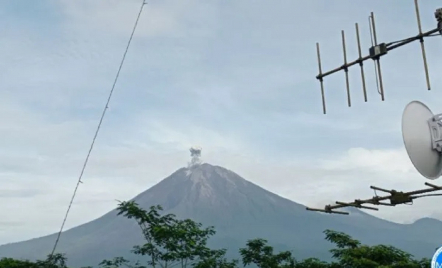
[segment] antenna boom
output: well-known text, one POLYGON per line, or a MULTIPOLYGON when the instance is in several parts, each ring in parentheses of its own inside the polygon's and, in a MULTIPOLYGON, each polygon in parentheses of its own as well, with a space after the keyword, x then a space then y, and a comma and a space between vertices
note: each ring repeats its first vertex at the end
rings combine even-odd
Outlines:
POLYGON ((378 187, 372 186, 370 188, 375 190, 379 190, 390 193, 389 195, 385 196, 375 196, 371 198, 363 200, 357 199, 352 202, 344 202, 336 201, 336 205, 327 205, 322 209, 305 207, 309 211, 314 211, 327 213, 331 214, 332 213, 346 215, 350 214, 348 212, 336 211, 338 209, 348 207, 354 207, 362 209, 366 209, 378 211, 380 209, 376 208, 367 206, 363 206, 363 204, 379 205, 388 206, 394 206, 413 202, 413 199, 429 196, 436 196, 439 194, 425 195, 421 195, 423 194, 437 191, 442 190, 442 186, 439 186, 428 183, 424 183, 431 188, 418 190, 407 192, 402 192, 394 190, 389 191, 378 187), (384 203, 379 201, 389 200, 391 203, 384 203))

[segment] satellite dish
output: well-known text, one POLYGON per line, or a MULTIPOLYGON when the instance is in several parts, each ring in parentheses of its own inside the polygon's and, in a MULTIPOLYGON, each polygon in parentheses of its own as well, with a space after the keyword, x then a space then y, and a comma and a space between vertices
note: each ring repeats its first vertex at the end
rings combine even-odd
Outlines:
POLYGON ((418 101, 412 101, 405 107, 402 118, 402 131, 403 139, 409 158, 419 173, 428 179, 434 180, 441 176, 442 170, 442 140, 439 133, 442 133, 442 122, 439 120, 442 118, 442 114, 436 115, 436 117, 426 105, 418 101))

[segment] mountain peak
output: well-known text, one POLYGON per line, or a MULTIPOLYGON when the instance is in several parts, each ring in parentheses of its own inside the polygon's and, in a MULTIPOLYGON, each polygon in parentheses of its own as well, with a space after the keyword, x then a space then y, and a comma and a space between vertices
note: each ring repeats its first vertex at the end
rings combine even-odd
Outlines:
POLYGON ((189 177, 191 181, 196 182, 200 181, 209 180, 213 177, 215 176, 219 176, 219 179, 223 179, 231 181, 233 178, 231 177, 240 177, 233 172, 225 168, 219 166, 215 166, 207 163, 202 163, 204 164, 194 165, 192 166, 187 168, 185 172, 187 177, 189 177))
POLYGON ((234 172, 222 167, 205 163, 203 163, 185 168, 181 168, 170 175, 151 188, 134 198, 134 200, 143 207, 147 207, 157 204, 161 204, 165 211, 169 211, 179 216, 185 216, 194 215, 196 219, 201 219, 200 216, 205 218, 222 211, 226 212, 226 217, 246 217, 251 214, 257 215, 261 212, 267 210, 274 211, 277 204, 296 210, 305 210, 305 207, 288 200, 270 192, 244 179, 234 172))
MULTIPOLYGON (((379 219, 351 207, 352 214, 348 217, 325 215, 307 212, 303 206, 268 191, 244 179, 237 174, 225 168, 194 160, 194 164, 179 169, 149 189, 132 199, 145 209, 155 205, 161 205, 166 213, 171 213, 182 219, 189 218, 208 226, 215 226, 218 234, 210 240, 213 248, 227 248, 234 251, 245 244, 248 239, 258 237, 267 238, 285 250, 294 250, 298 257, 326 256, 330 245, 324 239, 323 230, 328 229, 343 231, 368 244, 389 243, 393 240, 395 245, 417 256, 425 256, 439 244, 440 224, 418 224, 433 221, 428 219, 417 221, 417 225, 404 226, 379 219)), ((129 250, 134 245, 145 242, 135 221, 117 215, 116 211, 112 210, 100 218, 64 232, 58 251, 68 254, 70 265, 81 266, 92 265, 115 256, 131 257, 129 250)), ((42 258, 50 251, 56 238, 56 233, 48 236, 19 243, 0 246, 0 256, 31 259, 42 258)), ((197 151, 193 156, 199 156, 197 151)))
POLYGON ((424 224, 434 224, 441 225, 442 223, 440 220, 433 218, 428 217, 424 217, 424 218, 417 219, 413 224, 421 225, 424 224))
POLYGON ((216 193, 216 189, 214 189, 218 183, 214 180, 223 180, 225 184, 224 185, 230 188, 236 188, 235 182, 238 182, 238 180, 233 179, 230 172, 226 169, 205 163, 204 164, 196 165, 187 168, 185 172, 187 177, 192 185, 190 191, 202 197, 208 198, 212 196, 216 193))

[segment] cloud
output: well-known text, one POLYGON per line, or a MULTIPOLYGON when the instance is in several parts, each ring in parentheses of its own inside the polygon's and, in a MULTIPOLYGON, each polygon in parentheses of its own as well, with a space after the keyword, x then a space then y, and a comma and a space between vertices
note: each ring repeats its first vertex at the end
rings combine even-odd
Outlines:
MULTIPOLYGON (((189 161, 188 147, 200 144, 204 161, 231 169, 245 178, 287 198, 309 206, 321 206, 331 202, 373 196, 370 185, 394 189, 412 190, 423 187, 423 180, 413 168, 403 149, 400 127, 402 108, 411 100, 419 98, 437 111, 441 78, 431 76, 434 91, 426 92, 418 44, 390 53, 383 63, 386 102, 380 102, 370 65, 366 69, 369 103, 363 103, 358 70, 350 71, 353 108, 347 108, 343 76, 336 74, 326 79, 328 114, 322 116, 314 43, 320 40, 324 68, 331 68, 342 61, 339 29, 353 30, 354 22, 360 22, 365 53, 368 48, 368 27, 362 24, 371 9, 375 8, 380 40, 400 39, 409 34, 415 34, 415 22, 406 20, 396 24, 405 14, 414 15, 412 6, 391 4, 384 1, 357 2, 330 5, 329 1, 300 3, 291 1, 257 3, 230 1, 219 3, 193 0, 179 3, 175 1, 150 2, 145 8, 119 80, 67 222, 69 228, 97 218, 116 206, 115 199, 127 200, 158 182, 189 161)), ((0 244, 44 235, 58 231, 75 186, 137 14, 141 1, 95 1, 59 1, 48 5, 31 1, 40 12, 30 12, 30 7, 17 8, 16 4, 0 3, 0 24, 7 25, 0 50, 0 115, 0 173, 2 206, 0 212, 17 225, 0 224, 0 244)), ((402 223, 424 216, 441 217, 434 199, 417 200, 415 205, 382 209, 372 214, 402 223)), ((436 74, 442 66, 436 57, 440 41, 426 41, 431 74, 436 74)), ((424 25, 432 25, 433 8, 440 3, 428 1, 421 8, 424 25)), ((348 33, 349 58, 357 56, 355 39, 348 33)))
POLYGON ((357 170, 361 172, 391 172, 392 174, 396 174, 400 173, 404 174, 414 171, 414 167, 410 164, 410 160, 405 149, 395 150, 370 150, 363 148, 350 148, 344 156, 331 160, 326 160, 321 163, 322 167, 326 170, 339 170, 343 171, 348 170, 357 170))
MULTIPOLYGON (((99 31, 105 34, 127 39, 143 2, 139 0, 133 0, 122 2, 114 0, 105 2, 92 2, 82 0, 74 2, 68 1, 62 1, 57 4, 62 12, 65 23, 66 30, 85 33, 90 33, 99 31)), ((191 22, 202 18, 209 19, 212 13, 213 7, 201 1, 193 1, 180 2, 162 1, 164 2, 146 1, 137 31, 136 35, 138 39, 158 37, 183 37, 183 31, 187 30, 183 22, 191 22), (193 10, 198 12, 190 12, 193 10)))
POLYGON ((43 192, 30 189, 29 190, 17 189, 3 189, 5 190, 0 190, 0 198, 30 198, 39 197, 37 196, 43 194, 43 192))

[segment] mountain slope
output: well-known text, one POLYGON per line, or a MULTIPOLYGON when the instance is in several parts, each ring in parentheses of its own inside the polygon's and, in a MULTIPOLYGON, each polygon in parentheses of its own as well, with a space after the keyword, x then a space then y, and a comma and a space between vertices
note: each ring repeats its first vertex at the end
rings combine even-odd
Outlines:
MULTIPOLYGON (((180 218, 190 218, 206 225, 216 226, 217 234, 211 241, 211 246, 228 248, 233 257, 239 247, 244 245, 247 239, 259 237, 266 238, 279 249, 293 250, 296 256, 302 258, 312 256, 327 258, 330 245, 324 239, 323 230, 328 229, 343 231, 368 244, 392 244, 412 253, 419 257, 430 257, 434 250, 442 241, 442 222, 436 221, 422 228, 417 223, 410 225, 402 225, 382 220, 357 210, 349 216, 329 215, 307 212, 303 206, 265 190, 224 168, 207 164, 202 164, 190 169, 181 168, 159 183, 132 199, 144 208, 159 204, 164 207, 164 212, 176 214, 180 218)), ((69 259, 69 264, 76 266, 85 265, 95 265, 103 259, 118 256, 132 256, 129 252, 132 246, 143 242, 139 228, 134 221, 117 216, 115 209, 100 218, 64 232, 57 251, 66 253, 69 259)), ((22 242, 0 246, 0 257, 6 256, 35 259, 42 258, 49 253, 55 241, 55 234, 22 242)))

